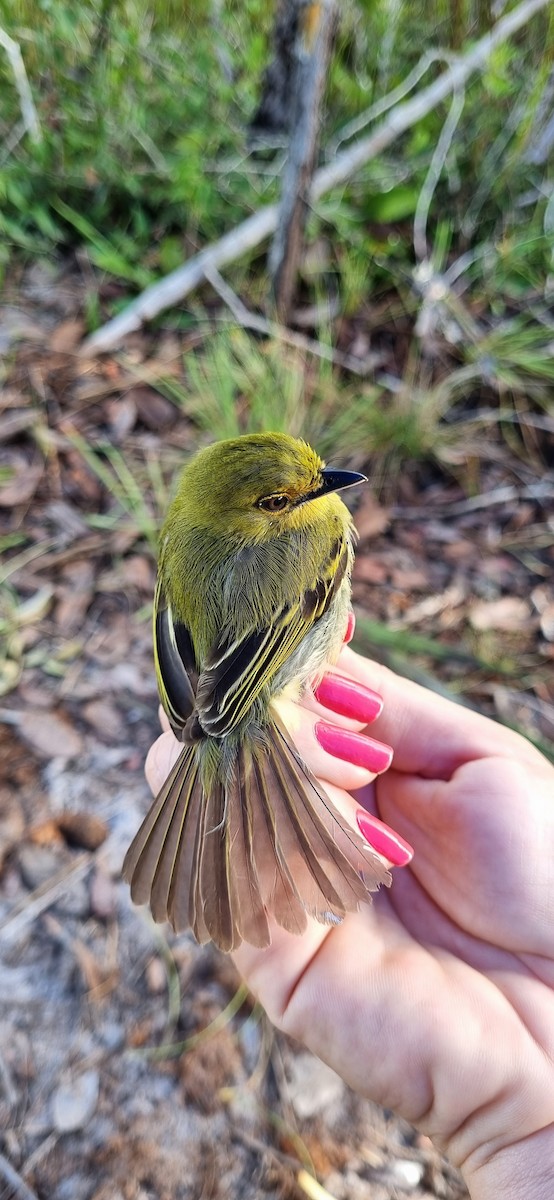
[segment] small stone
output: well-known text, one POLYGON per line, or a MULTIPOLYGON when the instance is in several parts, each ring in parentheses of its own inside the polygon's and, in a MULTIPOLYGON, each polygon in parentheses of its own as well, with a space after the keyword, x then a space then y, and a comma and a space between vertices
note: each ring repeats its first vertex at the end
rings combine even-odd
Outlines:
POLYGON ((156 995, 165 991, 167 984, 167 974, 163 962, 159 957, 155 956, 148 962, 145 973, 147 986, 150 993, 156 995))
POLYGON ((396 1160, 391 1165, 391 1172, 394 1177, 397 1186, 404 1189, 414 1189, 419 1186, 423 1178, 425 1171, 425 1166, 422 1162, 407 1160, 396 1160))
POLYGON ((289 1093, 291 1102, 297 1116, 301 1119, 309 1118, 324 1110, 328 1116, 328 1110, 332 1105, 342 1103, 344 1095, 344 1084, 338 1075, 330 1068, 318 1059, 307 1053, 300 1053, 292 1060, 289 1081, 289 1093))
POLYGON ((92 914, 101 920, 108 920, 114 917, 117 907, 117 889, 115 883, 105 871, 99 868, 94 873, 91 879, 89 901, 92 914))
POLYGON ((67 1079, 58 1086, 53 1098, 53 1121, 55 1129, 61 1133, 71 1132, 83 1128, 93 1115, 97 1106, 99 1091, 99 1075, 98 1071, 91 1069, 78 1076, 67 1079))
POLYGON ((495 630, 499 632, 507 632, 525 630, 530 628, 532 619, 530 607, 526 601, 517 597, 506 596, 493 600, 484 600, 473 604, 469 611, 469 619, 473 628, 479 631, 495 630))
POLYGON ((88 918, 90 911, 90 903, 89 890, 86 881, 83 879, 72 880, 67 891, 59 897, 54 906, 56 913, 76 918, 83 919, 88 918))
POLYGON ((47 845, 25 844, 18 850, 18 860, 22 878, 26 886, 31 890, 40 887, 56 874, 62 865, 63 859, 59 852, 47 845))

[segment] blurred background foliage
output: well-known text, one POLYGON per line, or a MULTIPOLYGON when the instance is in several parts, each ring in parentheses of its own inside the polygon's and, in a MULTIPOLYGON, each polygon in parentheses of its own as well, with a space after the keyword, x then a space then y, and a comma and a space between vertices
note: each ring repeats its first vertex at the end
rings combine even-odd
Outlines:
MULTIPOLYGON (((245 130, 257 104, 261 75, 269 57, 274 7, 255 0, 203 3, 198 0, 83 0, 78 6, 63 0, 0 0, 0 23, 20 46, 43 133, 39 144, 17 139, 20 106, 5 54, 0 54, 0 227, 4 271, 15 249, 35 254, 83 244, 95 265, 138 288, 179 263, 186 252, 223 233, 250 211, 277 197, 279 156, 247 153, 245 130)), ((429 233, 441 257, 484 239, 494 239, 499 253, 486 263, 487 290, 500 292, 499 304, 516 299, 544 278, 551 243, 544 226, 550 191, 545 186, 546 163, 536 161, 541 120, 554 63, 554 9, 550 5, 518 36, 495 51, 484 73, 471 81, 434 200, 429 233)), ((341 128, 403 81, 425 52, 441 48, 422 75, 422 87, 442 69, 449 53, 469 44, 492 24, 491 5, 483 0, 419 0, 350 0, 341 6, 340 26, 329 80, 322 157, 334 151, 341 128)), ((413 219, 422 185, 449 106, 447 102, 423 120, 344 189, 319 203, 310 231, 328 230, 336 246, 331 265, 349 307, 405 270, 412 257, 409 228, 387 228, 413 219)), ((472 269, 485 277, 483 263, 472 269)))
MULTIPOLYGON (((30 411, 7 411, 20 433, 12 456, 0 470, 20 502, 0 539, 5 550, 26 562, 28 519, 26 479, 37 455, 38 504, 48 492, 76 505, 85 529, 111 537, 120 530, 154 559, 157 532, 175 470, 199 441, 277 427, 309 438, 327 458, 369 470, 374 495, 399 519, 390 541, 411 536, 402 515, 415 503, 433 514, 436 497, 469 497, 468 519, 483 507, 482 527, 473 526, 468 592, 536 594, 549 651, 554 596, 541 589, 552 573, 552 466, 554 462, 554 4, 547 5, 493 54, 464 90, 432 110, 345 184, 322 197, 310 210, 293 333, 273 324, 264 336, 246 330, 210 283, 140 331, 111 357, 88 362, 76 353, 80 338, 128 304, 134 294, 240 223, 249 214, 278 198, 285 145, 252 143, 249 133, 271 52, 275 6, 256 0, 64 0, 0 0, 0 25, 21 50, 42 136, 35 142, 22 129, 20 101, 11 64, 0 46, 0 272, 8 305, 24 304, 29 274, 38 269, 51 344, 11 347, 0 379, 30 411), (76 289, 67 334, 51 296, 61 280, 76 289), (492 565, 499 578, 475 582, 480 556, 506 545, 509 559, 492 565), (509 512, 493 507, 505 488, 512 498, 509 512)), ((514 5, 483 0, 345 0, 341 12, 328 80, 319 161, 328 162, 389 112, 390 105, 427 86, 514 5)), ((270 310, 266 244, 225 269, 225 282, 252 313, 270 310)), ((539 617, 531 614, 513 659, 516 679, 539 617)), ((527 670, 543 689, 552 662, 530 658, 527 670)), ((501 663, 506 628, 493 646, 478 646, 480 658, 501 663)), ((366 513, 367 543, 373 556, 379 531, 366 513)), ((442 542, 426 553, 437 562, 443 555, 442 542)), ((371 604, 386 591, 376 577, 371 604)), ((431 593, 442 585, 430 577, 421 585, 431 593)), ((378 611, 387 629, 395 609, 378 611)), ((389 594, 409 591, 405 576, 389 594)))
MULTIPOLYGON (((545 454, 513 421, 523 399, 538 412, 550 411, 554 375, 552 299, 554 214, 553 174, 554 6, 549 5, 492 55, 484 71, 471 78, 447 143, 437 182, 428 189, 429 170, 450 109, 450 99, 430 113, 343 187, 322 198, 310 215, 300 297, 315 310, 315 334, 331 346, 341 339, 341 322, 362 322, 381 365, 360 381, 302 353, 227 330, 201 344, 182 387, 163 379, 149 379, 184 409, 215 437, 277 423, 297 427, 300 404, 306 432, 346 454, 363 443, 373 448, 378 478, 391 477, 407 459, 436 459, 472 486, 466 467, 480 423, 471 425, 474 401, 496 406, 498 428, 517 452, 545 454), (455 445, 461 421, 466 454, 455 445)), ((86 300, 88 328, 92 329, 148 284, 278 195, 283 147, 249 148, 248 126, 258 103, 263 71, 270 57, 274 7, 259 0, 84 0, 77 6, 65 0, 0 0, 0 24, 20 46, 43 136, 36 144, 21 132, 19 99, 6 54, 0 53, 0 265, 6 282, 28 261, 69 254, 94 267, 86 300), (111 293, 100 296, 105 278, 114 279, 111 293)), ((452 54, 468 49, 497 19, 488 0, 350 0, 343 5, 328 84, 320 160, 330 160, 364 125, 363 116, 415 71, 420 89, 446 68, 452 54)), ((266 247, 228 271, 232 286, 256 306, 267 301, 266 247)), ((182 310, 163 316, 163 328, 207 330, 211 317, 198 295, 182 310)))

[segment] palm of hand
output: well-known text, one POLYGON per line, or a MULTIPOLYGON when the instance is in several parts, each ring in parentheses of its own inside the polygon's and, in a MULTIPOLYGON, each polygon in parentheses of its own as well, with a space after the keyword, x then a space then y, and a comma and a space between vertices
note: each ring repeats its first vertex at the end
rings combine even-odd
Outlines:
MULTIPOLYGON (((554 1127, 554 771, 545 759, 518 735, 399 678, 345 649, 338 668, 357 682, 380 690, 386 707, 378 722, 380 736, 395 746, 394 767, 375 781, 363 802, 410 841, 416 853, 410 869, 395 872, 391 892, 381 891, 371 906, 330 929, 312 921, 305 935, 297 938, 274 926, 271 946, 263 952, 243 944, 235 957, 240 970, 276 1024, 300 1040, 336 1069, 353 1088, 418 1125, 462 1167, 471 1185, 508 1147, 510 1182, 513 1150, 547 1139, 546 1160, 551 1158, 549 1126, 554 1127)), ((294 706, 297 715, 292 727, 302 753, 340 809, 355 816, 353 796, 330 783, 349 765, 319 754, 313 735, 315 716, 294 706)), ((146 770, 155 791, 160 787, 179 751, 176 741, 166 732, 153 749, 146 770)))
MULTIPOLYGON (((554 868, 546 847, 554 847, 554 813, 551 766, 525 741, 469 713, 465 754, 444 745, 438 753, 421 752, 436 779, 409 771, 410 752, 398 754, 399 765, 373 784, 374 808, 380 817, 410 840, 416 852, 411 869, 395 873, 391 893, 380 892, 371 908, 326 931, 317 925, 304 940, 293 939, 277 930, 271 949, 262 956, 244 946, 238 963, 276 1023, 302 1041, 337 1069, 351 1086, 418 1125, 467 1170, 502 1149, 515 1125, 523 1140, 554 1121, 554 868), (497 737, 496 753, 487 754, 475 733, 477 720, 497 737), (536 1083, 531 1097, 525 1081, 531 1077, 536 1083)), ((348 798, 329 788, 344 808, 348 798)))

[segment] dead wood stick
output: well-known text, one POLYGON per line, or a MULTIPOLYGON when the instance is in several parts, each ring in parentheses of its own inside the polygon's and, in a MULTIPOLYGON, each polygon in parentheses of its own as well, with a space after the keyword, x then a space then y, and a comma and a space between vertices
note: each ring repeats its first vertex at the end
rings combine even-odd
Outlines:
POLYGON ((367 376, 375 365, 376 356, 370 354, 363 360, 352 355, 343 353, 321 342, 269 320, 258 314, 250 312, 212 264, 205 267, 205 278, 229 309, 236 323, 243 327, 263 334, 283 343, 332 363, 361 377, 367 376))
POLYGON ((288 153, 283 173, 281 198, 276 233, 270 250, 269 263, 273 292, 278 320, 285 324, 288 320, 295 290, 304 236, 304 231, 320 133, 320 116, 336 20, 336 8, 334 0, 319 0, 315 3, 301 4, 294 50, 295 62, 291 116, 291 132, 288 153))
MULTIPOLYGON (((522 0, 521 4, 499 20, 491 30, 462 55, 431 84, 416 96, 393 109, 375 131, 352 146, 314 174, 310 197, 313 203, 333 188, 344 183, 363 166, 436 107, 455 89, 460 89, 470 76, 484 66, 493 51, 526 24, 537 13, 548 6, 551 0, 522 0)), ((205 279, 205 266, 221 268, 255 248, 276 229, 279 208, 276 204, 260 210, 157 283, 149 286, 122 312, 99 329, 83 343, 82 352, 89 355, 108 351, 119 345, 124 337, 167 308, 181 301, 205 279)))
POLYGON ((19 44, 12 39, 4 29, 0 27, 0 46, 5 50, 13 75, 19 97, 22 120, 22 132, 28 132, 31 140, 38 145, 42 139, 42 132, 33 99, 19 44))
POLYGON ((4 938, 9 934, 10 938, 19 936, 24 928, 33 921, 70 889, 74 883, 83 878, 90 870, 94 860, 90 852, 79 855, 70 865, 65 865, 53 876, 16 904, 11 912, 7 914, 0 923, 0 932, 4 938))

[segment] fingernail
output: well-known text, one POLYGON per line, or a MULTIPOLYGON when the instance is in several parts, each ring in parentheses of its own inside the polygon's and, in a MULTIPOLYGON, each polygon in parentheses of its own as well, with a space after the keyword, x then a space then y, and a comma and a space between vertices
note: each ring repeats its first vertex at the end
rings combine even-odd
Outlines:
POLYGON ((317 700, 326 707, 343 716, 350 717, 368 723, 376 719, 382 711, 383 705, 383 699, 379 694, 370 689, 336 673, 328 673, 323 678, 314 693, 317 700))
POLYGON ((394 865, 399 867, 406 866, 413 857, 414 851, 410 844, 395 831, 363 809, 358 811, 356 817, 358 826, 362 835, 372 848, 394 865))
POLYGON ((352 641, 354 634, 355 630, 356 620, 354 612, 350 609, 348 616, 348 621, 346 631, 344 638, 344 644, 348 644, 352 641))
POLYGON ((338 758, 366 768, 374 774, 379 774, 386 770, 392 762, 393 752, 392 748, 366 736, 341 729, 336 726, 320 721, 315 724, 315 735, 321 747, 330 754, 338 758))

